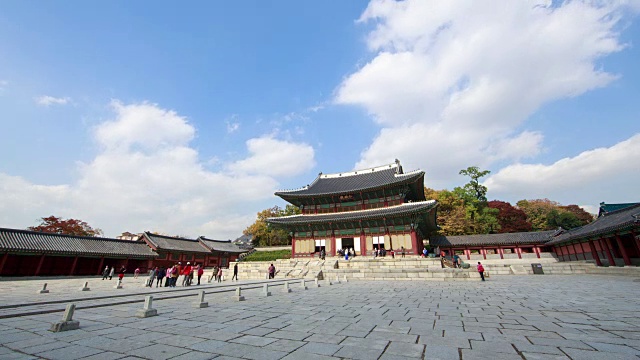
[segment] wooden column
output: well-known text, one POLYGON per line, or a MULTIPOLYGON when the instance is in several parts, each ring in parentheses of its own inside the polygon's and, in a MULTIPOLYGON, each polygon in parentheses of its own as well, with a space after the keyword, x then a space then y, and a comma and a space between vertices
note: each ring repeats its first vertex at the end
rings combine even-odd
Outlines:
POLYGON ((516 251, 519 259, 522 259, 521 250, 521 248, 520 247, 516 247, 516 251))
POLYGON ((564 256, 562 251, 562 247, 561 246, 557 246, 553 248, 553 249, 557 257, 558 256, 560 259, 560 261, 564 261, 564 256))
POLYGON ((617 233, 615 236, 618 246, 623 257, 624 262, 625 266, 631 266, 631 262, 627 252, 623 245, 622 241, 619 235, 617 233))
POLYGON ((8 253, 5 253, 0 261, 0 275, 2 274, 4 266, 5 266, 6 261, 8 257, 8 253))
POLYGON ((41 270, 41 268, 43 264, 45 257, 44 253, 41 257, 38 265, 35 272, 35 276, 38 276, 41 270))
POLYGON ((411 241, 412 247, 414 254, 417 254, 418 250, 418 244, 417 235, 415 229, 411 229, 410 234, 411 241))
POLYGON ((76 267, 78 259, 78 256, 76 256, 73 261, 69 275, 70 276, 72 276, 74 274, 76 267))
POLYGON ((636 235, 635 231, 631 230, 632 240, 636 246, 636 250, 637 250, 638 257, 640 257, 640 238, 637 238, 636 235))
POLYGON ((296 256, 296 250, 295 252, 296 246, 296 241, 294 236, 292 236, 292 258, 295 258, 296 256))
POLYGON ((98 268, 98 275, 101 275, 103 271, 104 259, 104 255, 102 258, 101 256, 100 264, 98 268))
POLYGON ((500 258, 503 259, 504 259, 504 254, 503 249, 504 248, 500 247, 497 249, 499 250, 500 258))
POLYGON ((608 242, 606 238, 600 238, 601 246, 605 252, 606 253, 609 264, 609 266, 616 266, 615 261, 610 248, 608 242))
POLYGON ((467 246, 464 251, 468 261, 469 259, 470 261, 470 251, 467 246))
POLYGON ((537 256, 537 258, 541 258, 540 254, 540 250, 538 246, 534 246, 534 248, 533 248, 537 256))
POLYGON ((591 250, 592 256, 595 261, 597 266, 602 266, 600 259, 595 246, 592 240, 589 241, 589 246, 591 250))
POLYGON ((486 260, 486 249, 482 248, 481 247, 481 252, 483 256, 483 259, 486 260))
POLYGON ((331 232, 331 236, 330 240, 332 245, 332 256, 335 256, 336 254, 336 239, 335 234, 332 229, 331 232))
POLYGON ((366 236, 363 230, 361 230, 360 237, 360 254, 361 256, 365 256, 369 254, 367 254, 366 243, 366 236))

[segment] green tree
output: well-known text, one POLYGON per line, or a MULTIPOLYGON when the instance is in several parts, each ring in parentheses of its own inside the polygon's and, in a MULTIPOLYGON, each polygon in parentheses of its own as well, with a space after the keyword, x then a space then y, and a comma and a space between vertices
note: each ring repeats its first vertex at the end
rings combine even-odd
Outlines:
POLYGON ((459 174, 468 176, 471 178, 470 182, 464 185, 464 192, 469 195, 474 197, 477 201, 482 202, 487 202, 486 194, 488 189, 484 186, 479 183, 479 179, 491 173, 489 170, 480 170, 477 166, 473 166, 466 169, 460 170, 459 174))
POLYGON ((460 171, 459 174, 467 176, 471 178, 469 182, 462 187, 458 187, 454 188, 453 193, 459 198, 464 201, 464 206, 466 211, 466 215, 470 222, 470 228, 466 234, 481 234, 485 233, 496 232, 500 230, 500 225, 497 217, 499 210, 488 207, 486 195, 488 190, 486 186, 480 184, 480 179, 491 172, 487 170, 480 170, 476 165, 460 171))
POLYGON ((27 227, 27 230, 40 232, 81 236, 100 236, 104 234, 101 229, 91 227, 89 224, 84 221, 75 219, 65 219, 58 217, 52 215, 52 216, 40 218, 41 222, 38 226, 27 227))
POLYGON ((267 218, 300 214, 301 212, 299 208, 289 204, 283 209, 277 206, 263 210, 257 213, 257 218, 255 222, 244 230, 243 235, 252 235, 254 247, 255 246, 291 245, 291 237, 286 229, 270 226, 266 221, 267 218))
POLYGON ((552 228, 551 229, 560 227, 564 229, 570 229, 581 226, 582 222, 578 218, 576 215, 571 212, 561 209, 552 209, 547 215, 547 222, 548 228, 552 228))

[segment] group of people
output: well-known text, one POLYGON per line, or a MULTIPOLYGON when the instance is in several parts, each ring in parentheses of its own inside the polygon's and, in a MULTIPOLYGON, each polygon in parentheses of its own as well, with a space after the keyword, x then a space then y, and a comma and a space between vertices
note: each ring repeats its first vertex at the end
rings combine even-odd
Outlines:
MULTIPOLYGON (((103 271, 102 274, 103 275, 102 280, 108 279, 111 280, 115 274, 115 267, 110 267, 107 265, 103 271)), ((126 269, 123 265, 118 272, 118 276, 119 280, 123 280, 126 269)))
POLYGON ((337 249, 337 251, 336 251, 339 256, 344 256, 345 258, 345 260, 349 260, 349 258, 351 258, 355 257, 356 254, 354 249, 352 248, 346 248, 344 249, 337 249))

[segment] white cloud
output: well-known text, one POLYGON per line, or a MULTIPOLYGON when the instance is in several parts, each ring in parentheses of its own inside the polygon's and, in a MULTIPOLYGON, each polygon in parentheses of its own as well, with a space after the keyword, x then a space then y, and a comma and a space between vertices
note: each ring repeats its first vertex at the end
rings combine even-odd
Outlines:
POLYGON ((625 48, 619 39, 618 26, 626 4, 619 2, 570 1, 552 6, 550 1, 506 1, 499 4, 480 1, 431 1, 413 0, 401 1, 373 0, 361 17, 359 22, 372 22, 374 26, 367 39, 367 44, 374 53, 373 59, 345 79, 336 90, 334 101, 339 104, 360 106, 367 110, 382 128, 370 145, 362 153, 356 168, 382 164, 399 157, 410 168, 422 168, 428 171, 427 186, 446 187, 459 170, 472 164, 486 168, 502 160, 517 161, 534 157, 542 151, 544 137, 542 133, 526 130, 525 120, 545 103, 579 95, 590 90, 608 85, 618 76, 605 72, 598 64, 599 59, 625 48))
POLYGON ((229 134, 236 132, 240 127, 240 122, 238 121, 239 117, 237 114, 232 114, 226 121, 225 119, 227 131, 228 135, 229 134))
POLYGON ((48 107, 54 105, 64 105, 69 104, 71 100, 72 99, 68 97, 64 97, 58 98, 46 95, 44 95, 36 98, 35 99, 36 103, 41 106, 48 107))
POLYGON ((562 159, 550 165, 538 164, 516 164, 508 166, 488 178, 484 184, 490 191, 489 195, 494 198, 529 199, 547 197, 562 202, 569 202, 586 197, 593 200, 593 205, 603 201, 612 203, 621 202, 638 201, 638 195, 637 182, 629 179, 640 179, 640 134, 637 134, 626 140, 607 148, 599 148, 583 152, 575 157, 562 159))
POLYGON ((251 139, 247 141, 247 147, 250 153, 248 158, 233 163, 228 169, 233 172, 250 173, 260 173, 275 177, 284 176, 292 176, 301 174, 309 170, 315 166, 313 147, 307 144, 287 141, 275 139, 272 135, 251 139))
POLYGON ((222 164, 229 170, 214 172, 206 170, 207 163, 199 161, 197 151, 189 146, 196 130, 183 116, 153 104, 145 103, 125 105, 119 102, 113 102, 114 119, 102 123, 94 129, 95 139, 102 149, 93 160, 79 165, 79 176, 76 183, 58 186, 35 185, 21 178, 0 174, 0 216, 3 226, 24 227, 35 224, 37 218, 51 214, 82 219, 114 236, 124 231, 156 230, 164 233, 195 236, 202 235, 226 239, 241 235, 241 231, 255 219, 255 213, 265 207, 264 202, 271 202, 278 183, 274 176, 293 169, 277 165, 293 161, 297 164, 313 163, 313 149, 307 145, 281 141, 268 136, 247 141, 249 157, 234 164, 222 164), (295 151, 296 159, 291 158, 291 151, 295 151))

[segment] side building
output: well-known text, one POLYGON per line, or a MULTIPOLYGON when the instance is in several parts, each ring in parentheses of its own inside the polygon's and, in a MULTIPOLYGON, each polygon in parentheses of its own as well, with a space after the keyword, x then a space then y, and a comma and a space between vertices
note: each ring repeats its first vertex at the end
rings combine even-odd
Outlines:
POLYGON ((423 239, 427 239, 431 233, 437 230, 436 217, 437 202, 433 200, 426 200, 424 193, 424 172, 419 170, 406 173, 397 159, 395 163, 361 170, 332 174, 320 174, 311 184, 299 189, 275 192, 275 195, 300 208, 303 214, 266 219, 269 225, 287 229, 292 237, 292 257, 315 257, 324 249, 328 256, 335 256, 338 250, 352 249, 356 255, 373 255, 374 249, 399 250, 403 247, 407 254, 420 254, 423 246, 423 239))

